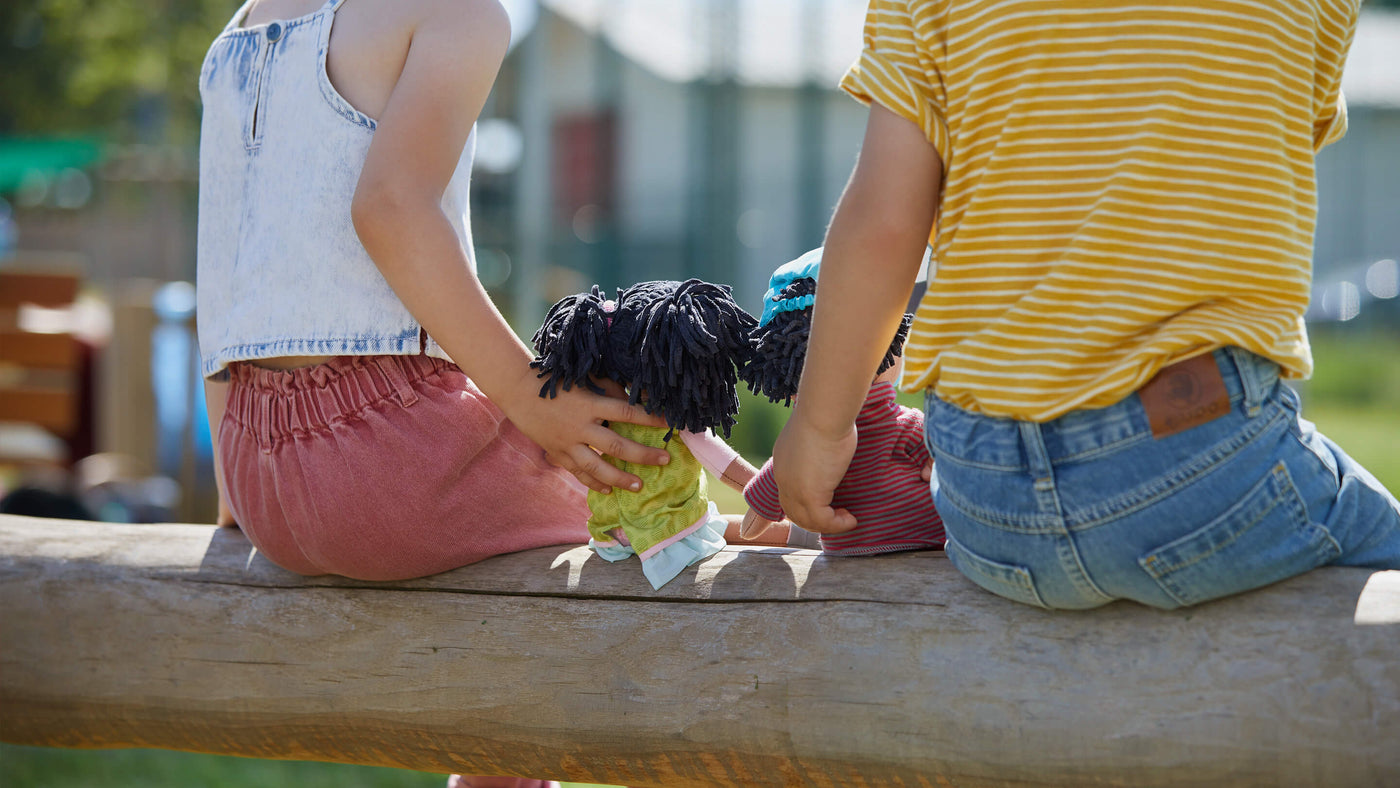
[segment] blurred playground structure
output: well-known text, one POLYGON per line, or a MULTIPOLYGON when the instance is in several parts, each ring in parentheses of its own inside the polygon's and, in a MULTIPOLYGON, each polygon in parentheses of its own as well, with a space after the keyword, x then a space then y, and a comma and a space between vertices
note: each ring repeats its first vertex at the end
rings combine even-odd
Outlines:
MULTIPOLYGON (((481 122, 472 207, 480 275, 521 333, 530 333, 550 301, 594 282, 609 288, 645 279, 697 276, 733 284, 740 302, 755 310, 771 268, 818 244, 864 133, 865 110, 834 88, 859 51, 865 3, 858 0, 521 0, 508 3, 517 36, 481 122)), ((0 121, 0 208, 0 273, 48 275, 68 294, 62 298, 25 296, 18 279, 0 279, 0 398, 0 463, 9 462, 0 492, 50 473, 102 518, 207 520, 213 515, 210 452, 192 341, 197 142, 178 121, 197 108, 179 104, 189 89, 182 74, 167 94, 148 92, 129 111, 136 120, 119 132, 77 125, 37 132, 0 121), (57 391, 45 407, 62 409, 54 418, 21 409, 21 392, 57 391)), ((1319 214, 1311 322, 1343 325, 1400 342, 1400 82, 1394 62, 1400 47, 1400 12, 1368 10, 1363 15, 1343 83, 1351 116, 1348 136, 1318 156, 1319 214)), ((237 4, 201 0, 210 28, 193 37, 207 44, 237 4)), ((14 13, 14 41, 41 48, 47 34, 14 13)), ((758 418, 763 431, 750 445, 766 446, 776 423, 758 418)))

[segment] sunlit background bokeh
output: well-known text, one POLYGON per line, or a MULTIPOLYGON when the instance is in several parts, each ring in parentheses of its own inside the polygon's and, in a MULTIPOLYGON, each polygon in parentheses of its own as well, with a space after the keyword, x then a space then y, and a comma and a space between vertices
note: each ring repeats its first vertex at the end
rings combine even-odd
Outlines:
MULTIPOLYGON (((0 353, 0 493, 34 489, 61 496, 92 518, 116 521, 211 521, 214 511, 211 454, 192 337, 199 103, 195 81, 205 48, 240 3, 234 0, 8 0, 0 4, 0 288, 0 329, 10 350, 0 353)), ((521 334, 532 333, 549 302, 594 283, 611 288, 644 279, 696 276, 732 284, 742 304, 755 311, 772 268, 819 244, 864 132, 865 110, 834 87, 859 51, 865 3, 855 0, 511 0, 513 45, 480 123, 473 215, 480 276, 521 334)), ((1395 491, 1400 485, 1400 137, 1400 0, 1366 3, 1343 83, 1349 106, 1350 133, 1318 157, 1319 206, 1314 299, 1308 313, 1318 373, 1301 387, 1306 413, 1395 491)), ((0 782, 7 786, 158 785, 436 785, 439 776, 319 765, 285 765, 162 753, 75 753, 0 746, 0 782)), ((787 412, 747 396, 733 442, 753 462, 763 461, 787 412)))

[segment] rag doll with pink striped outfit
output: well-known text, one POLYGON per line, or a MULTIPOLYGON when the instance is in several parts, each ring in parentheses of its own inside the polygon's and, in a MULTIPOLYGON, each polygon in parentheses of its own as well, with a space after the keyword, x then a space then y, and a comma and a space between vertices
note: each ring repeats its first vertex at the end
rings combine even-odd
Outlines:
MULTIPOLYGON (((881 364, 856 422, 858 438, 856 451, 846 475, 836 490, 831 506, 848 510, 859 523, 853 531, 820 536, 821 550, 830 555, 865 555, 905 550, 942 548, 945 538, 942 522, 934 506, 929 483, 932 459, 924 441, 924 420, 922 412, 896 404, 895 382, 902 366, 900 356, 912 317, 906 314, 881 364)), ((754 334, 754 356, 741 374, 751 389, 773 400, 791 404, 801 376, 816 295, 822 248, 818 248, 778 268, 772 275, 761 318, 754 334)), ((784 518, 770 459, 744 489, 749 508, 740 530, 744 538, 756 537, 784 518)))

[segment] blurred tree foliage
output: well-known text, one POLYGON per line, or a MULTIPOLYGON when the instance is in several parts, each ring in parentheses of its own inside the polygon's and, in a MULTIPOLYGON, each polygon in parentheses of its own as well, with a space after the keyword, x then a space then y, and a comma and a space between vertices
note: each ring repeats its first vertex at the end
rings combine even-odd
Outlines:
POLYGON ((197 139, 199 112, 197 78, 206 48, 240 3, 236 0, 0 0, 0 134, 39 134, 69 132, 98 132, 115 141, 188 142, 197 139))

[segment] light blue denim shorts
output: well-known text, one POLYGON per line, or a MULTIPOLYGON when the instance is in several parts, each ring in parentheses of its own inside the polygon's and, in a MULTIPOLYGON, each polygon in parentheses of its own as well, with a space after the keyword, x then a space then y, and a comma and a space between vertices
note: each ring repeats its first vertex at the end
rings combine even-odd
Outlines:
POLYGON ((1156 440, 1137 394, 1104 409, 1077 411, 1043 424, 975 415, 928 395, 926 433, 935 461, 934 498, 948 533, 947 554, 958 570, 980 586, 1009 599, 1046 608, 1086 609, 1124 598, 1162 609, 1181 607, 1256 588, 1329 564, 1400 570, 1400 503, 1370 474, 1300 416, 1298 395, 1280 381, 1277 365, 1233 346, 1213 352, 1232 403, 1228 415, 1156 440))

